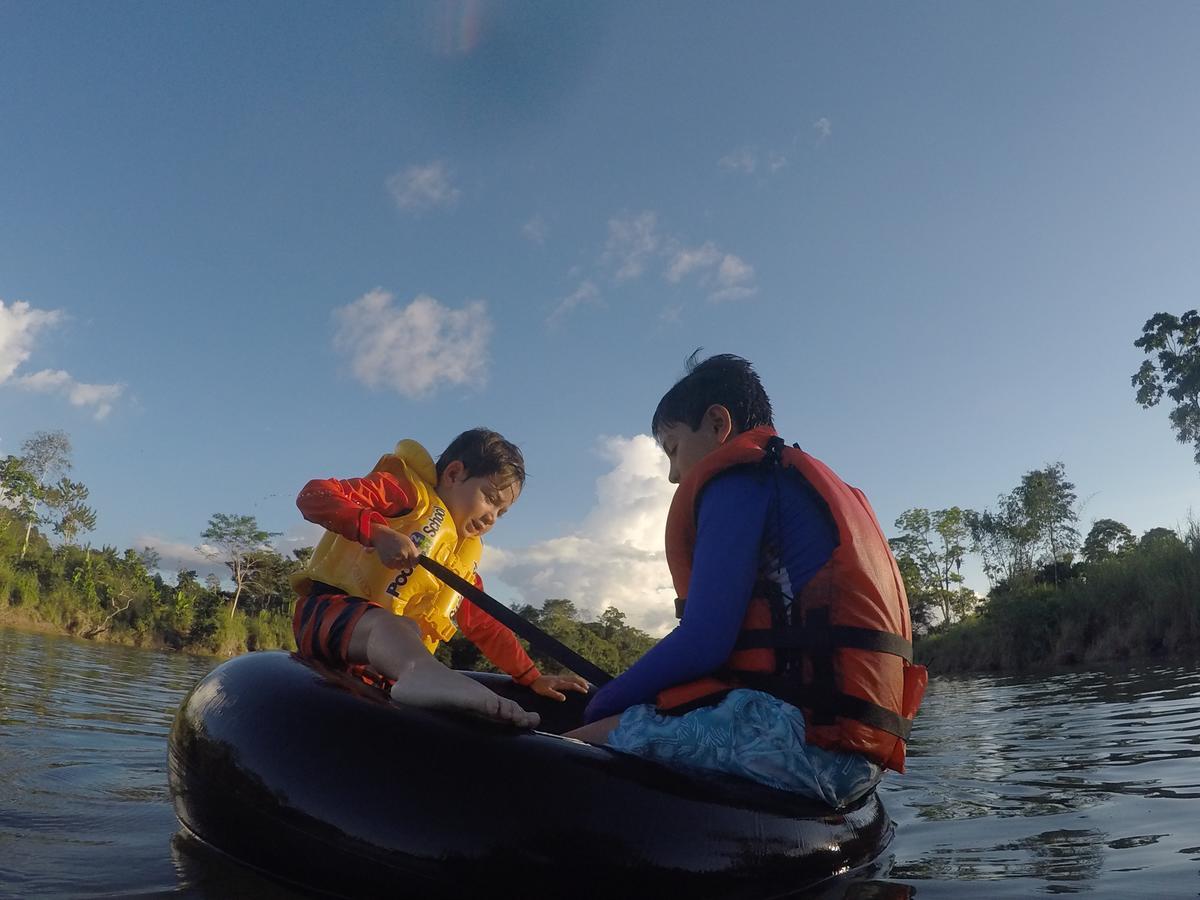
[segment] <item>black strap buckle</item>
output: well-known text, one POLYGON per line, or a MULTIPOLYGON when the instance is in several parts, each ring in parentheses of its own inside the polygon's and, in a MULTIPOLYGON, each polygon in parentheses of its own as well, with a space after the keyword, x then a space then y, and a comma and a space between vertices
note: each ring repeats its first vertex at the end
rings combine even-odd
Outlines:
POLYGON ((776 435, 768 439, 764 449, 764 462, 770 466, 782 465, 782 452, 786 445, 784 440, 780 437, 776 435))

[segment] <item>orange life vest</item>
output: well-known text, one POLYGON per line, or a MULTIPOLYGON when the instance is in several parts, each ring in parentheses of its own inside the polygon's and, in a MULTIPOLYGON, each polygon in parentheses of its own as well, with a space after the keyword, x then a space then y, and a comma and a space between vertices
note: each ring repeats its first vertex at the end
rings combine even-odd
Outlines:
POLYGON ((826 749, 861 753, 886 768, 903 772, 906 741, 928 679, 925 667, 912 664, 911 624, 903 581, 886 540, 863 493, 845 483, 825 465, 796 447, 786 447, 772 428, 758 428, 737 435, 702 459, 679 485, 667 518, 666 555, 677 595, 686 597, 696 540, 697 501, 704 486, 719 473, 736 466, 773 466, 799 473, 826 506, 838 537, 831 557, 794 598, 783 597, 778 585, 761 578, 750 602, 735 649, 722 668, 706 677, 667 689, 657 697, 660 710, 674 714, 716 702, 735 687, 762 689, 804 710, 808 742, 826 749))

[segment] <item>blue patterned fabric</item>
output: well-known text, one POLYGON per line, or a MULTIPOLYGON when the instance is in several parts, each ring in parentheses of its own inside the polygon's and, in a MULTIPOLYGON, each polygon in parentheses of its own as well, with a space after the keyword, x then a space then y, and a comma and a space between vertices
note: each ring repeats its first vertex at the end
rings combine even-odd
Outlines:
POLYGON ((813 797, 835 807, 853 801, 880 779, 881 769, 859 754, 829 751, 805 743, 805 723, 801 710, 765 692, 742 689, 730 692, 718 705, 698 709, 679 716, 663 716, 650 703, 633 706, 625 711, 606 742, 609 747, 675 767, 714 771, 735 775, 773 787, 813 797))

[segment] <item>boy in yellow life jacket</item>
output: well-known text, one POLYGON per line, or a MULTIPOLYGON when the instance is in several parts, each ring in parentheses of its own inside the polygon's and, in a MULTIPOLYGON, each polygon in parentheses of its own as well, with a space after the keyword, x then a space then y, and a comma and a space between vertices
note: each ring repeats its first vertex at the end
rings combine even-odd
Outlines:
POLYGON ((494 431, 478 428, 460 434, 435 461, 416 441, 401 441, 393 453, 385 454, 365 478, 311 480, 300 492, 296 502, 305 518, 327 529, 306 566, 291 579, 299 595, 292 624, 300 655, 340 668, 365 667, 390 682, 392 699, 409 705, 463 709, 522 726, 536 725, 538 717, 435 661, 431 653, 460 629, 493 664, 539 695, 564 700, 563 690, 586 692, 588 684, 576 675, 541 675, 512 632, 416 564, 422 552, 466 579, 480 582, 475 570, 482 548, 481 539, 519 497, 526 476, 521 451, 494 431))

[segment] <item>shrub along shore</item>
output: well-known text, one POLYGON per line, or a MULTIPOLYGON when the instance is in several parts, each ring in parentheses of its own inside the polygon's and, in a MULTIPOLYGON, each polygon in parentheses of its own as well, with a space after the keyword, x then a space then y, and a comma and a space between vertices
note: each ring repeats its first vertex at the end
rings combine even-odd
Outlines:
POLYGON ((994 588, 987 603, 977 613, 917 640, 916 656, 933 673, 1001 671, 1035 671, 1053 667, 1147 658, 1185 658, 1200 655, 1200 531, 1193 526, 1183 539, 1164 529, 1153 537, 1101 561, 1071 567, 1057 585, 1032 579, 994 588))

